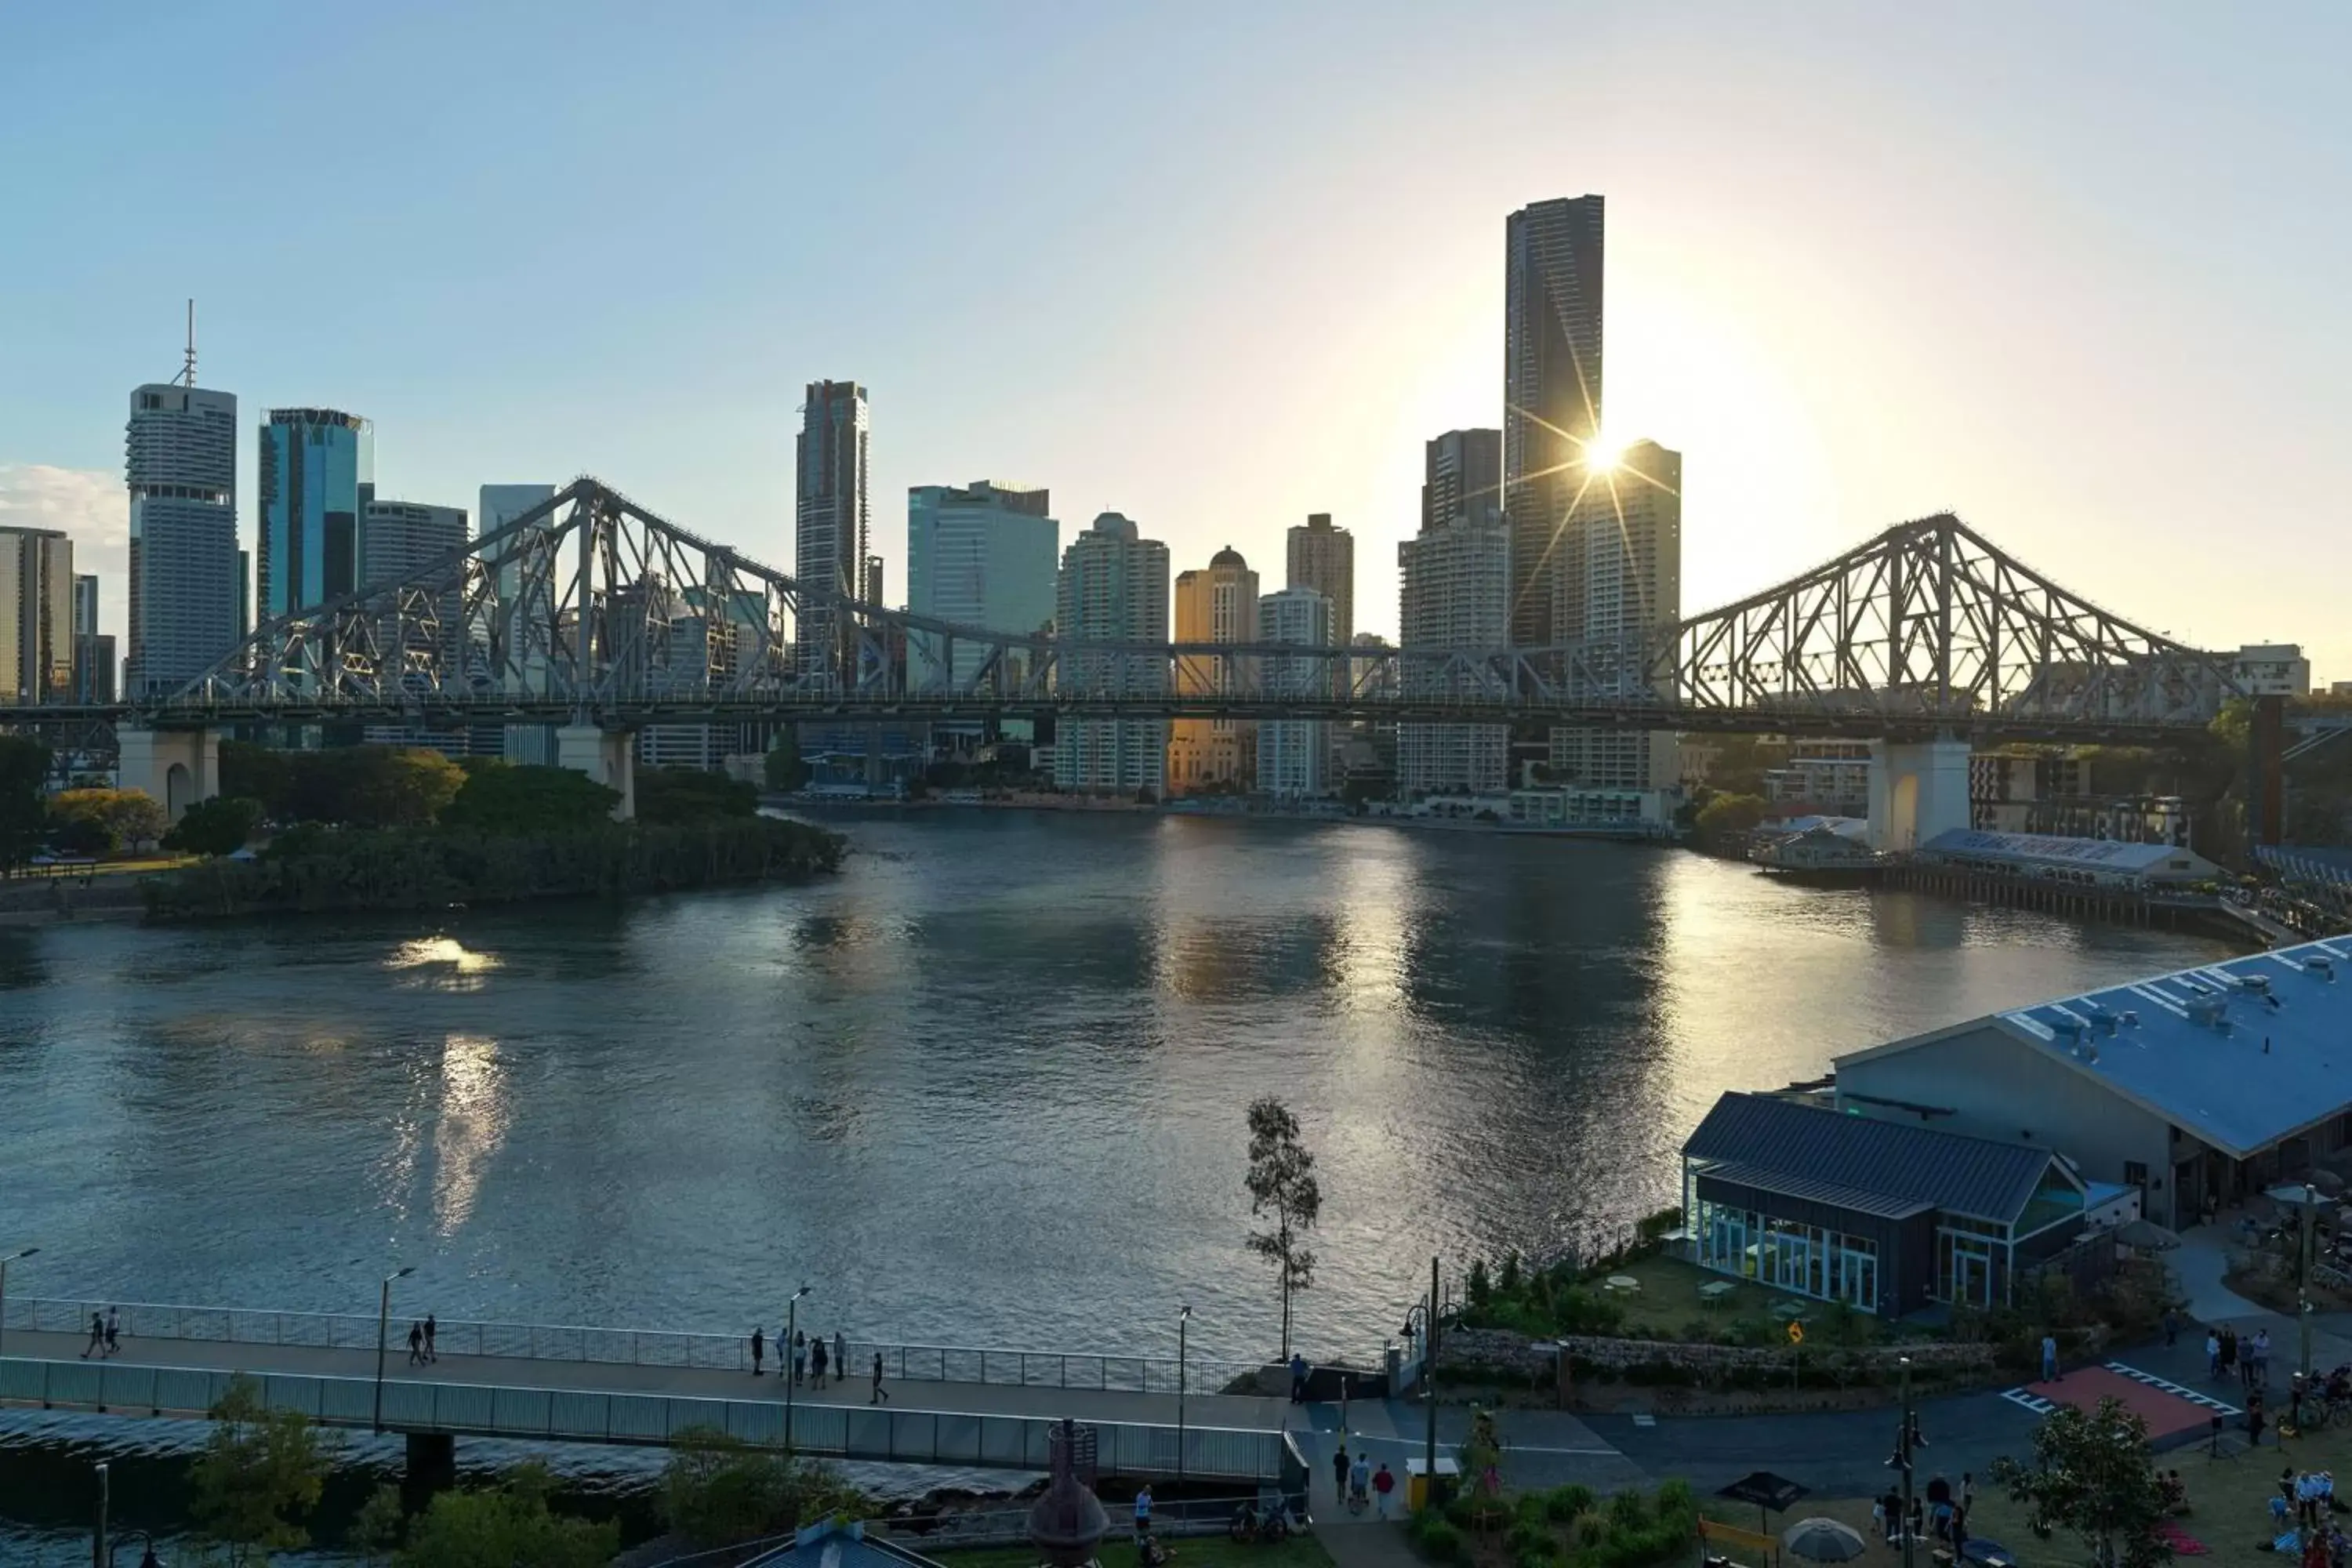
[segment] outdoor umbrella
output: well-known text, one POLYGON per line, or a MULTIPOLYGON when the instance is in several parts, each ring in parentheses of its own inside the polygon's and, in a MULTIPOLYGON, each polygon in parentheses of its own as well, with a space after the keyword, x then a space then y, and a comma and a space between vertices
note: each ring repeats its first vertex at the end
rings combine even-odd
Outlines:
POLYGON ((2179 1237, 2173 1232, 2145 1218, 2136 1218, 2117 1228, 2115 1239, 2122 1245, 2140 1250, 2150 1251, 2168 1250, 2180 1245, 2179 1237))
POLYGON ((1995 1541, 1980 1538, 1970 1538, 1962 1544, 1960 1555, 1962 1562, 1984 1568, 2016 1568, 2016 1559, 2007 1549, 1995 1541))
POLYGON ((2345 1177, 2334 1170, 2320 1168, 2313 1170, 2310 1182, 2325 1195, 2340 1196, 2346 1192, 2347 1184, 2345 1177))
POLYGON ((2263 1195, 2276 1203, 2290 1208, 2299 1208, 2308 1201, 2315 1203, 2323 1200, 2319 1197, 2307 1194, 2305 1185, 2299 1184, 2284 1184, 2267 1189, 2263 1195))
POLYGON ((1818 1517, 1803 1520, 1785 1531, 1781 1538, 1786 1552, 1816 1562, 1845 1562, 1864 1556, 1866 1549, 1862 1535, 1851 1527, 1828 1518, 1818 1517))
POLYGON ((1764 1526, 1764 1510, 1784 1511, 1810 1492, 1808 1488, 1770 1472, 1759 1470, 1749 1474, 1718 1489, 1716 1496, 1729 1500, 1752 1503, 1759 1508, 1759 1531, 1764 1526))

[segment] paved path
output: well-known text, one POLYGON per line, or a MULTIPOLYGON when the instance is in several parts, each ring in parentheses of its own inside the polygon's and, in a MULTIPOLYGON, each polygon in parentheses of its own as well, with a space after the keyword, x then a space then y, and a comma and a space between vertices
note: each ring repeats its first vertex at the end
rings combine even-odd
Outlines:
MULTIPOLYGON (((412 1367, 404 1344, 391 1349, 384 1363, 385 1380, 733 1399, 784 1399, 782 1379, 728 1370, 523 1358, 442 1355, 438 1362, 412 1367)), ((1083 1420, 1172 1425, 1178 1400, 1171 1394, 1007 1384, 913 1381, 884 1384, 893 1406, 955 1414, 1071 1417, 1083 1420)), ((376 1365, 375 1351, 193 1340, 125 1340, 115 1361, 131 1364, 373 1379, 376 1365)), ((1270 1430, 1285 1426, 1294 1408, 1282 1399, 1193 1394, 1184 1402, 1186 1422, 1195 1426, 1270 1430)), ((88 1336, 11 1329, 2 1347, 9 1357, 75 1361, 88 1336)), ((803 1384, 793 1393, 796 1405, 867 1405, 871 1380, 857 1378, 820 1389, 803 1384)))

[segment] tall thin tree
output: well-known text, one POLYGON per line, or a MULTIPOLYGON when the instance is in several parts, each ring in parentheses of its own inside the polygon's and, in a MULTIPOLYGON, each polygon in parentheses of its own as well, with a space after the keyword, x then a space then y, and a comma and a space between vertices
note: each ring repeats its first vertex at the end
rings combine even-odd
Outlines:
POLYGON ((1252 1198, 1252 1215, 1271 1218, 1270 1228, 1251 1230, 1247 1247, 1274 1265, 1277 1270, 1282 1303, 1281 1359, 1291 1358, 1292 1296, 1312 1285, 1315 1256, 1304 1242, 1305 1234, 1317 1227, 1321 1202, 1313 1153, 1302 1145, 1298 1120, 1279 1100, 1269 1096, 1257 1100, 1248 1108, 1249 1166, 1245 1185, 1252 1198))

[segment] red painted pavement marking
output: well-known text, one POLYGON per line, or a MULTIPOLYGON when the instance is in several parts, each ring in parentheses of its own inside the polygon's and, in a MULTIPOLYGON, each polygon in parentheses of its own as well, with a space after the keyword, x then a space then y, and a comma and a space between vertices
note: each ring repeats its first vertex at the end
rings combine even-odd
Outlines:
POLYGON ((2102 1368, 2092 1367, 2068 1373, 2061 1380, 2029 1384, 2024 1391, 2053 1403, 2091 1409, 2103 1398, 2114 1397, 2147 1420, 2151 1437, 2164 1437, 2192 1428, 2207 1428, 2215 1411, 2150 1385, 2102 1368))

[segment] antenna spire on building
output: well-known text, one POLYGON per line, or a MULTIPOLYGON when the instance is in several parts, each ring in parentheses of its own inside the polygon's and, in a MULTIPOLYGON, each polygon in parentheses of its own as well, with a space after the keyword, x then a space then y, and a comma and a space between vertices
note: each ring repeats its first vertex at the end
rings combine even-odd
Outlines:
POLYGON ((180 384, 192 388, 195 386, 197 357, 194 332, 194 306, 193 299, 187 300, 187 335, 183 371, 180 384))

